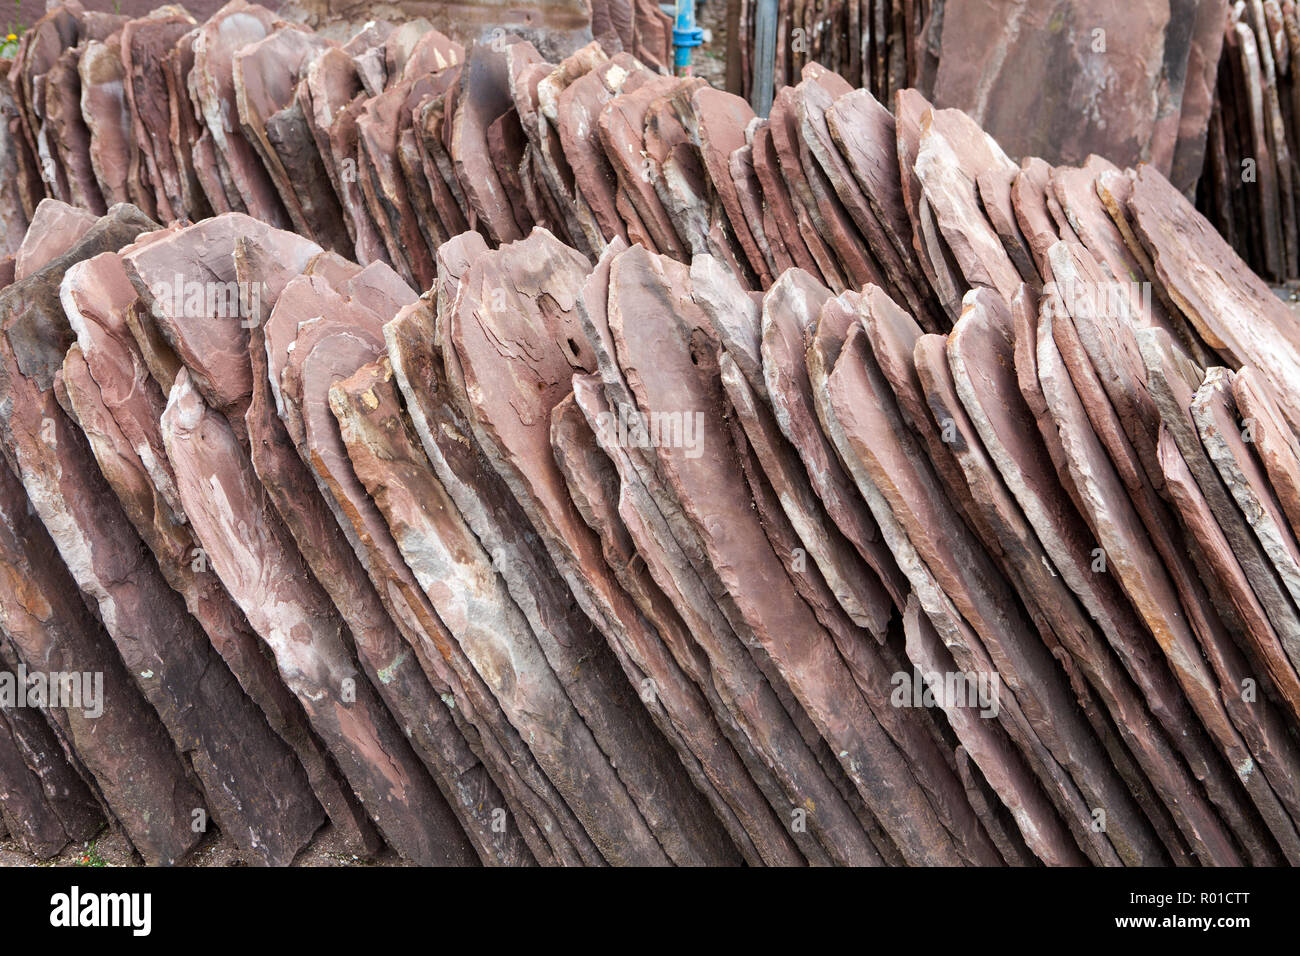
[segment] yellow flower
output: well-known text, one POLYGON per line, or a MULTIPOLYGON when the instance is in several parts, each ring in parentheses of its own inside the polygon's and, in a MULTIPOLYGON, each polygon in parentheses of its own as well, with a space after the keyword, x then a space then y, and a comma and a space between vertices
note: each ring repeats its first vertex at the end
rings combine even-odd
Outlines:
POLYGON ((6 38, 7 41, 14 41, 18 39, 17 35, 11 32, 6 38))

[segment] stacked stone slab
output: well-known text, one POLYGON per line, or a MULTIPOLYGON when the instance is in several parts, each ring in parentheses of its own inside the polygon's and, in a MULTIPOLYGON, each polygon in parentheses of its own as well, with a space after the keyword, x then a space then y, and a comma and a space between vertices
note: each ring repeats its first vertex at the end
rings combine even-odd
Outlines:
POLYGON ((887 107, 814 63, 760 119, 739 98, 590 44, 553 63, 522 39, 461 48, 434 31, 371 27, 341 46, 237 2, 201 26, 175 11, 120 25, 55 10, 19 56, 9 164, 23 213, 4 224, 13 267, 0 281, 1 653, 6 671, 102 674, 103 714, 62 703, 0 707, 0 821, 35 854, 49 856, 110 820, 149 863, 182 862, 212 825, 252 863, 288 864, 327 821, 359 855, 382 847, 422 865, 1269 865, 1300 862, 1300 333, 1294 316, 1156 167, 1015 160, 972 117, 902 89, 887 107), (78 136, 45 97, 65 51, 123 35, 122 62, 170 61, 179 111, 161 139, 156 101, 122 105, 123 136, 78 136), (87 199, 107 149, 139 153, 116 192, 147 207, 87 199))

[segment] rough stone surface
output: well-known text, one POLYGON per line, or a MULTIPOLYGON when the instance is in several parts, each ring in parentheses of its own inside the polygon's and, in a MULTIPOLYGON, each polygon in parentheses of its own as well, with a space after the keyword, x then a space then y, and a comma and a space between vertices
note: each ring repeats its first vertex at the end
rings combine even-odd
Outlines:
POLYGON ((275 655, 283 678, 302 702, 310 720, 390 844, 409 860, 427 865, 468 864, 477 860, 457 821, 411 751, 407 741, 359 669, 344 642, 343 625, 325 592, 314 579, 259 489, 252 467, 228 425, 205 404, 184 370, 173 387, 161 424, 183 503, 214 571, 275 655), (205 488, 220 485, 224 506, 218 509, 205 488))

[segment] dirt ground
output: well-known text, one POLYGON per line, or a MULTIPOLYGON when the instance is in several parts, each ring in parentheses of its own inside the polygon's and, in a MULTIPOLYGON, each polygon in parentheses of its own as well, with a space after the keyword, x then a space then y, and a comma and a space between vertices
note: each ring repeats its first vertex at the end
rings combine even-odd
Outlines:
MULTIPOLYGON (((83 844, 73 844, 51 860, 39 860, 26 852, 7 836, 0 840, 0 867, 131 867, 144 865, 142 859, 133 852, 123 834, 117 830, 106 828, 98 837, 83 844)), ((339 867, 408 866, 394 853, 387 849, 375 859, 362 859, 345 851, 334 828, 327 824, 293 862, 293 867, 339 867)), ((182 865, 189 867, 230 867, 246 865, 235 846, 218 831, 214 830, 182 865)))

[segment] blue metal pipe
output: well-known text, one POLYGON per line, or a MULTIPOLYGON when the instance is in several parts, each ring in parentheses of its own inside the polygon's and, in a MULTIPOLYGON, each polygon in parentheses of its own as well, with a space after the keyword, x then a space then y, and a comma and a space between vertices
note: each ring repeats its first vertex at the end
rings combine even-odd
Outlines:
POLYGON ((695 0, 676 0, 676 15, 673 33, 674 49, 674 71, 677 76, 688 76, 692 74, 691 57, 691 49, 703 43, 703 31, 695 24, 695 0))

